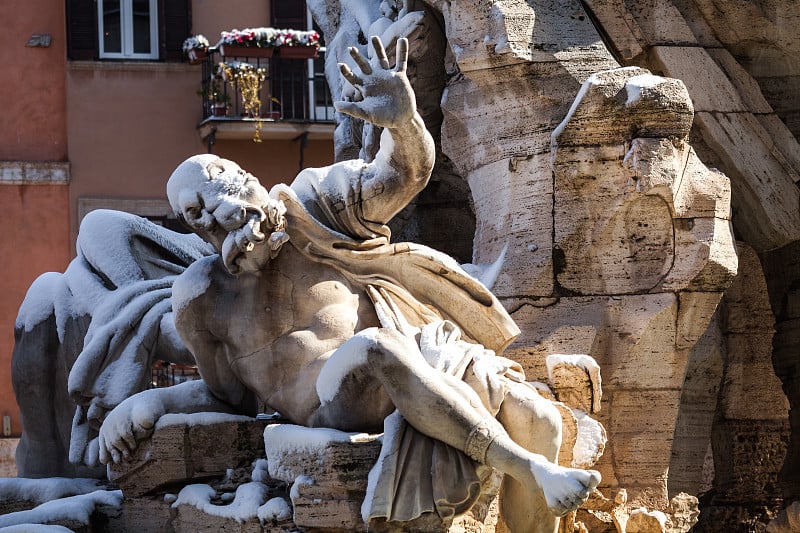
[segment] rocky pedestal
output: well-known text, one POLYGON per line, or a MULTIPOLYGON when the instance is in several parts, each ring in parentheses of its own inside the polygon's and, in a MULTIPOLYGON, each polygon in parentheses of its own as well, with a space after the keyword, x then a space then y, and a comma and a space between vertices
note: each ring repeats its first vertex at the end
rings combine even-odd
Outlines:
POLYGON ((426 514, 411 522, 391 523, 372 521, 368 526, 363 522, 361 509, 367 490, 367 479, 381 449, 380 436, 347 433, 326 429, 314 429, 284 424, 274 424, 233 416, 182 415, 173 419, 168 414, 166 423, 159 423, 151 439, 144 441, 131 462, 109 466, 110 477, 118 483, 125 497, 121 507, 106 512, 105 521, 113 524, 115 532, 165 532, 229 531, 255 533, 301 529, 307 532, 397 531, 494 533, 498 518, 497 495, 499 476, 487 478, 485 494, 468 514, 444 521, 435 514, 426 514))

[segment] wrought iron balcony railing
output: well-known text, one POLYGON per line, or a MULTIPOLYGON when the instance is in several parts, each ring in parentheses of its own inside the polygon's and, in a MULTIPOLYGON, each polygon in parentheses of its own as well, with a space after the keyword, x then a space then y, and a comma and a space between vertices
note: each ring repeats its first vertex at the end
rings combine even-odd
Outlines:
POLYGON ((268 57, 253 57, 260 49, 224 50, 224 55, 216 48, 209 48, 207 56, 202 60, 202 77, 199 93, 202 98, 202 120, 200 124, 201 134, 205 136, 216 133, 221 126, 232 123, 260 122, 266 132, 273 123, 293 123, 298 126, 319 123, 327 126, 324 130, 332 132, 334 113, 329 89, 324 76, 324 48, 320 49, 316 57, 299 59, 282 57, 278 54, 268 57), (261 78, 257 90, 247 88, 248 81, 243 73, 249 72, 261 78), (261 104, 255 108, 248 100, 248 96, 256 96, 261 104))

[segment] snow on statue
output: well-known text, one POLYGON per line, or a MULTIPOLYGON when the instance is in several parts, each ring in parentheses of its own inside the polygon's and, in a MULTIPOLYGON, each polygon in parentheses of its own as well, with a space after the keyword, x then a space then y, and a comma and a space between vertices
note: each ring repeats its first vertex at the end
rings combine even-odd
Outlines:
MULTIPOLYGON (((258 399, 296 424, 352 431, 381 431, 384 419, 396 409, 421 439, 434 439, 462 452, 460 483, 429 495, 440 513, 464 511, 467 489, 463 484, 478 463, 489 465, 509 476, 504 495, 506 520, 515 531, 552 531, 559 517, 583 503, 600 479, 598 472, 564 468, 554 464, 560 441, 560 416, 554 407, 525 382, 518 365, 491 352, 505 348, 519 331, 491 293, 461 270, 452 259, 425 247, 404 243, 389 245, 387 222, 426 185, 434 162, 434 144, 415 108, 414 96, 405 73, 408 48, 406 39, 398 42, 396 64, 392 69, 379 39, 373 37, 374 57, 369 62, 353 49, 357 72, 342 64, 341 73, 357 91, 354 101, 337 103, 337 110, 384 128, 378 154, 373 162, 348 161, 325 168, 303 170, 290 187, 278 185, 269 194, 256 179, 233 163, 210 155, 195 156, 180 165, 167 183, 168 196, 175 213, 220 253, 195 262, 174 281, 172 301, 177 330, 195 357, 203 380, 165 389, 147 390, 123 402, 108 415, 100 430, 100 457, 103 462, 123 460, 165 412, 224 410, 254 414, 258 399)), ((408 521, 411 509, 396 500, 389 509, 371 508, 370 515, 408 521)), ((400 479, 422 475, 410 459, 400 479)))
MULTIPOLYGON (((393 69, 379 37, 372 37, 370 60, 351 48, 352 67, 340 64, 341 74, 353 89, 349 100, 337 102, 337 110, 383 129, 378 150, 371 162, 352 160, 301 172, 290 186, 278 185, 268 193, 255 178, 231 162, 212 155, 196 155, 177 167, 166 187, 174 213, 217 252, 211 254, 195 241, 175 240, 111 220, 114 216, 95 216, 96 238, 121 227, 160 246, 133 246, 125 260, 103 256, 96 245, 77 258, 82 276, 135 267, 120 275, 111 297, 99 292, 96 300, 107 302, 81 316, 78 333, 89 331, 81 355, 68 358, 70 396, 79 404, 72 426, 72 460, 118 462, 127 458, 165 413, 216 411, 255 415, 259 401, 298 425, 380 433, 388 416, 394 413, 383 444, 411 450, 400 463, 382 464, 370 502, 365 502, 365 519, 411 520, 430 510, 445 517, 466 511, 480 494, 478 471, 488 465, 505 474, 501 503, 504 517, 511 531, 556 531, 559 517, 581 505, 601 480, 597 471, 561 467, 555 463, 562 438, 559 410, 527 383, 519 365, 498 355, 520 332, 495 297, 451 258, 427 247, 408 243, 390 244, 387 223, 427 185, 435 161, 434 143, 416 109, 415 97, 407 78, 408 41, 399 38, 393 69), (154 352, 163 347, 179 356, 181 345, 172 334, 176 331, 195 359, 203 380, 139 392, 154 352), (171 300, 172 312, 162 309, 171 300)), ((32 297, 18 331, 27 331, 27 323, 48 327, 52 309, 32 297)), ((74 309, 68 297, 59 306, 74 309)), ((68 338, 59 323, 58 339, 68 338)))

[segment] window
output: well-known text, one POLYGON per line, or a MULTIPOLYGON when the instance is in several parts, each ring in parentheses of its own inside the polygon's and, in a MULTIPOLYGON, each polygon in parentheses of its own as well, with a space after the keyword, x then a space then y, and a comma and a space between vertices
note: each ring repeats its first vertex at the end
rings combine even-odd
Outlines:
POLYGON ((67 0, 67 24, 68 58, 74 60, 114 59, 171 60, 182 61, 182 41, 191 34, 190 13, 190 0, 67 0))
POLYGON ((324 121, 333 120, 334 112, 324 74, 325 55, 324 36, 313 22, 310 11, 306 7, 305 1, 291 0, 271 0, 271 26, 278 28, 289 28, 301 30, 315 30, 323 36, 318 58, 305 60, 279 60, 272 62, 272 78, 281 80, 280 84, 272 83, 272 94, 277 96, 281 103, 281 110, 285 119, 309 117, 312 121, 324 121))
POLYGON ((98 12, 99 58, 127 58, 150 59, 158 58, 158 47, 157 4, 156 0, 97 0, 98 12))

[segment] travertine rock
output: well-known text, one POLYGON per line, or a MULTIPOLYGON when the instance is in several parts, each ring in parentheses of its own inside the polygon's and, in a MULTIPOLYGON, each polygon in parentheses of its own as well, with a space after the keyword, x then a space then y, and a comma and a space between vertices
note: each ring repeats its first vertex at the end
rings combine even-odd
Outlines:
POLYGON ((263 456, 263 430, 266 423, 243 417, 226 416, 232 420, 213 423, 202 423, 203 414, 175 416, 171 421, 169 416, 157 426, 151 438, 143 443, 134 453, 131 462, 111 463, 108 468, 109 478, 120 486, 126 498, 135 497, 154 492, 172 484, 221 476, 229 469, 250 464, 254 459, 263 456))
POLYGON ((793 533, 800 530, 800 501, 795 501, 780 512, 779 516, 773 520, 768 524, 766 529, 768 533, 793 533))

